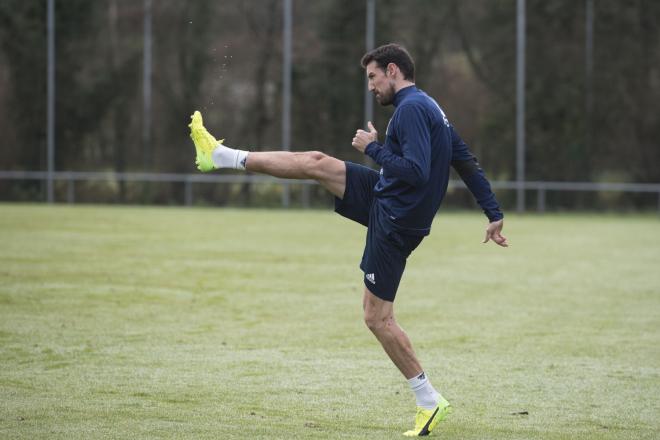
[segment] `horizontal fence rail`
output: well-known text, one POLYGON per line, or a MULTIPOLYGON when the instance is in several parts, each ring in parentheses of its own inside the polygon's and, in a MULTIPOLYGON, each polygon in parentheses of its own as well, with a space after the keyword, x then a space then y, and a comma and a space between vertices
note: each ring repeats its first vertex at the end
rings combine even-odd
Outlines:
MULTIPOLYGON (((37 180, 46 181, 50 178, 56 181, 65 181, 69 183, 67 202, 75 203, 75 181, 142 182, 181 183, 185 185, 185 205, 192 205, 192 184, 197 183, 276 183, 284 185, 294 183, 307 186, 319 184, 313 180, 290 180, 261 175, 247 174, 184 174, 178 173, 106 172, 59 171, 51 173, 47 171, 0 171, 0 179, 11 180, 37 180)), ((537 192, 537 211, 545 211, 546 191, 622 192, 639 193, 656 193, 658 197, 658 210, 660 214, 660 183, 627 183, 581 182, 532 181, 518 182, 514 181, 490 181, 493 189, 520 190, 531 190, 537 192)), ((449 180, 449 188, 464 187, 462 180, 449 180)))

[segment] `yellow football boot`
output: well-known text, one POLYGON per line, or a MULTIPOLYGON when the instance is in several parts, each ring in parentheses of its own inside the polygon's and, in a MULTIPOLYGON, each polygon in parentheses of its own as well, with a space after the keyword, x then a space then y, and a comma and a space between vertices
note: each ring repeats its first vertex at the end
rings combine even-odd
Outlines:
POLYGON ((438 423, 445 419, 452 411, 452 408, 448 401, 442 398, 438 405, 432 410, 428 410, 417 406, 417 410, 415 418, 415 429, 407 431, 402 435, 409 437, 420 436, 426 436, 430 434, 432 430, 436 427, 438 423))
POLYGON ((201 113, 199 111, 195 111, 191 118, 191 122, 189 125, 191 131, 190 136, 194 143, 196 151, 196 158, 195 162, 199 170, 203 172, 208 172, 216 169, 212 159, 212 152, 218 145, 223 143, 224 139, 217 141, 206 129, 203 125, 203 121, 201 113))

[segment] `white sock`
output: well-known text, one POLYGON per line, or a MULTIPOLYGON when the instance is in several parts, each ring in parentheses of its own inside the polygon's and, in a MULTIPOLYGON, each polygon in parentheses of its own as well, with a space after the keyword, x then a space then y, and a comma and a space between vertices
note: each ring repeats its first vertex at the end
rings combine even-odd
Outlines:
POLYGON ((434 409, 438 404, 442 397, 433 387, 424 372, 420 373, 422 374, 407 380, 412 390, 415 394, 417 406, 430 410, 434 409))
POLYGON ((230 148, 221 144, 220 144, 212 151, 212 160, 216 168, 230 168, 242 170, 245 170, 245 165, 248 153, 247 151, 230 148))

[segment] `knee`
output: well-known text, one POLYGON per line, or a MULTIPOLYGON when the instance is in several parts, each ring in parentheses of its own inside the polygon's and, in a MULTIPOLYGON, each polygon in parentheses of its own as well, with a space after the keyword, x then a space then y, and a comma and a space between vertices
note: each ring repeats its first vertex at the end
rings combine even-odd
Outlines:
POLYGON ((317 151, 306 152, 305 155, 306 169, 310 178, 318 178, 323 176, 325 168, 324 168, 327 163, 329 156, 321 152, 317 151))
POLYGON ((387 328, 388 318, 383 318, 374 314, 365 311, 364 317, 364 321, 366 325, 372 333, 377 334, 384 332, 387 328))
POLYGON ((325 153, 318 151, 310 151, 305 154, 307 155, 309 160, 313 162, 318 162, 327 157, 328 157, 325 153))

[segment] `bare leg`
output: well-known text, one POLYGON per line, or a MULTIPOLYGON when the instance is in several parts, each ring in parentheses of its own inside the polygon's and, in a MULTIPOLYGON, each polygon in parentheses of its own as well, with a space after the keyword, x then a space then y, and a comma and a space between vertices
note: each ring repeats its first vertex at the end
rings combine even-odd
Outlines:
POLYGON ((407 335, 394 319, 392 302, 385 301, 377 297, 365 287, 363 302, 364 316, 365 322, 369 328, 374 334, 392 361, 406 378, 409 379, 419 375, 423 370, 415 354, 410 341, 407 335))
POLYGON ((275 151, 273 152, 250 152, 247 157, 246 170, 269 175, 276 177, 290 179, 311 179, 316 180, 331 193, 339 198, 343 198, 346 184, 346 167, 344 162, 320 152, 315 151, 309 152, 293 152, 275 151))

